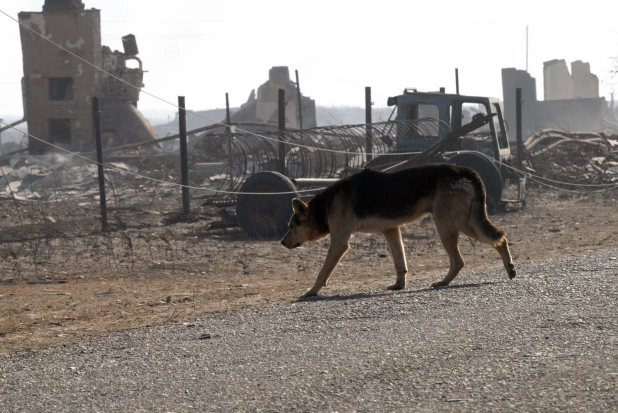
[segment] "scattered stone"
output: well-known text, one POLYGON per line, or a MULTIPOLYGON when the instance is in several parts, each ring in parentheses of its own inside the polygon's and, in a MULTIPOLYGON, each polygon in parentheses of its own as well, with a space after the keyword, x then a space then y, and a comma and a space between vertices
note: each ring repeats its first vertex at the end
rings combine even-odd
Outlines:
POLYGON ((97 297, 106 296, 112 296, 116 294, 116 292, 112 290, 107 290, 109 291, 98 293, 93 294, 97 297))
POLYGON ((207 332, 203 332, 205 333, 202 333, 199 337, 200 340, 205 339, 211 339, 211 333, 207 332))
POLYGON ((25 282, 28 284, 62 284, 67 282, 67 280, 65 279, 46 279, 44 280, 33 280, 25 282))

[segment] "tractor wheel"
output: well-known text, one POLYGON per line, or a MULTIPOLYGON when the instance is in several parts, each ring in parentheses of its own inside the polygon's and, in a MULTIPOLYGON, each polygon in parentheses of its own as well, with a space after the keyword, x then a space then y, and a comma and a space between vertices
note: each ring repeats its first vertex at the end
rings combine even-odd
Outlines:
POLYGON ((286 232, 289 220, 293 212, 291 199, 300 197, 293 182, 285 176, 277 172, 262 172, 249 177, 241 187, 236 206, 236 214, 241 227, 249 234, 253 236, 267 238, 279 237, 286 232), (267 193, 271 195, 261 195, 256 193, 267 193))
POLYGON ((480 176, 484 184, 487 196, 486 204, 489 213, 493 212, 501 198, 503 189, 502 177, 498 168, 487 156, 478 152, 460 152, 449 158, 448 162, 461 166, 469 167, 477 172, 480 176))

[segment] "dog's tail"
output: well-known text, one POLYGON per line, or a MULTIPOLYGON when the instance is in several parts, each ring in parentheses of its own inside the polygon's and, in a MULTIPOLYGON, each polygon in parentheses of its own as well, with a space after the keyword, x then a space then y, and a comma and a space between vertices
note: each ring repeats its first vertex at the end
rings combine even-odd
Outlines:
POLYGON ((475 189, 475 195, 471 207, 469 222, 470 226, 478 236, 480 241, 496 247, 500 246, 506 238, 506 232, 493 224, 489 219, 486 206, 486 193, 484 185, 481 178, 475 171, 469 170, 471 174, 468 178, 471 180, 475 189))

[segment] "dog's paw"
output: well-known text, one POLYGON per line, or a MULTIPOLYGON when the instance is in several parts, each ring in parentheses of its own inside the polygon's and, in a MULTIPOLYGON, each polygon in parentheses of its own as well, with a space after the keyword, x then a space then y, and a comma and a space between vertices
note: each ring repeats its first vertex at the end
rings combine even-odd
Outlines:
POLYGON ((449 284, 443 281, 439 281, 431 284, 432 289, 433 288, 436 288, 445 287, 449 285, 449 284))
POLYGON ((300 299, 313 297, 318 296, 318 292, 313 290, 309 290, 304 294, 300 296, 300 299))
POLYGON ((400 290, 405 289, 405 285, 401 285, 401 284, 396 283, 387 287, 387 290, 400 290))
POLYGON ((508 264, 508 268, 507 272, 509 279, 512 279, 516 277, 516 271, 515 267, 513 263, 509 263, 511 264, 508 264))

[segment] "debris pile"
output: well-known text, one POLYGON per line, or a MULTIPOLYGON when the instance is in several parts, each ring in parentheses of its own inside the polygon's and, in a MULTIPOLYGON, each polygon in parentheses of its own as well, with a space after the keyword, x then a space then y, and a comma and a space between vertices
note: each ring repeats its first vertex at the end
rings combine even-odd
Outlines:
POLYGON ((536 133, 524 142, 523 158, 531 172, 547 178, 570 183, 579 183, 596 184, 618 182, 618 135, 612 134, 585 132, 569 132, 551 129, 546 129, 536 133))
MULTIPOLYGON (((63 156, 24 156, 11 158, 0 166, 0 199, 13 199, 19 201, 37 200, 46 201, 58 201, 72 198, 98 199, 99 194, 97 165, 78 158, 63 156)), ((173 182, 178 180, 178 168, 163 162, 158 158, 153 161, 145 156, 143 161, 129 162, 107 162, 115 168, 106 168, 105 173, 106 186, 116 201, 125 201, 124 204, 138 202, 136 195, 157 192, 158 196, 173 196, 178 192, 177 188, 158 184, 157 182, 141 178, 133 174, 137 173, 156 179, 173 182), (158 163, 157 167, 151 167, 153 162, 158 163)))

